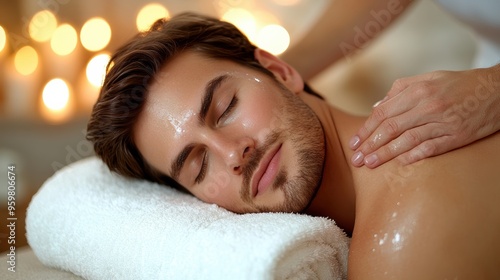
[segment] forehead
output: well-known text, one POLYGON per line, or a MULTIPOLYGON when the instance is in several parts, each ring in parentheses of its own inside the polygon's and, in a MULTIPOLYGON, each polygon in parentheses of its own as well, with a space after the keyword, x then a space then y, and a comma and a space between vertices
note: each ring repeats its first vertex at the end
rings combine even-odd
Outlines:
POLYGON ((144 111, 144 115, 151 113, 162 117, 159 119, 166 119, 176 116, 192 115, 196 113, 201 103, 201 99, 208 82, 217 77, 223 75, 240 78, 243 77, 247 78, 254 75, 261 76, 262 74, 257 71, 229 60, 210 58, 202 54, 191 51, 185 51, 175 56, 167 62, 155 76, 150 84, 146 100, 144 111))
POLYGON ((211 59, 193 52, 185 52, 177 55, 167 62, 163 68, 155 75, 149 88, 146 100, 142 111, 138 118, 134 128, 134 141, 141 152, 150 164, 164 172, 169 171, 170 162, 181 148, 180 144, 189 132, 187 129, 194 127, 198 118, 198 112, 206 84, 213 78, 223 74, 232 74, 244 71, 249 72, 247 68, 231 61, 211 59))
POLYGON ((185 52, 177 55, 167 62, 165 66, 155 75, 150 85, 146 102, 147 106, 153 106, 160 101, 168 100, 168 104, 173 113, 177 113, 186 109, 186 104, 194 104, 188 101, 199 101, 207 82, 214 77, 223 73, 227 73, 235 70, 239 66, 228 61, 211 59, 203 55, 192 52, 185 52))

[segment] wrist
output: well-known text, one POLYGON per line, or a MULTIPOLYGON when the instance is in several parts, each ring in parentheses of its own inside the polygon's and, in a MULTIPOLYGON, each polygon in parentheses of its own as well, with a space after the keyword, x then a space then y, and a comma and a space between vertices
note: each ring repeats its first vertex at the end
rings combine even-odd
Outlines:
POLYGON ((493 76, 493 84, 494 90, 492 93, 492 98, 494 98, 494 106, 496 107, 495 111, 497 112, 496 121, 495 119, 496 127, 496 132, 500 131, 500 63, 493 66, 492 67, 492 71, 491 75, 493 76))

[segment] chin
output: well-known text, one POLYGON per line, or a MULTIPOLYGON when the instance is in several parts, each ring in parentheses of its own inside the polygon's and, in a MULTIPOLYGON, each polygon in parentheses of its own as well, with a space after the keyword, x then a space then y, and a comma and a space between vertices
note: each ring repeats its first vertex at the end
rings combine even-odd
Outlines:
POLYGON ((276 188, 271 190, 260 198, 256 203, 259 212, 268 212, 301 213, 306 209, 313 197, 315 192, 315 188, 311 191, 296 191, 297 184, 288 181, 283 185, 280 188, 276 188))

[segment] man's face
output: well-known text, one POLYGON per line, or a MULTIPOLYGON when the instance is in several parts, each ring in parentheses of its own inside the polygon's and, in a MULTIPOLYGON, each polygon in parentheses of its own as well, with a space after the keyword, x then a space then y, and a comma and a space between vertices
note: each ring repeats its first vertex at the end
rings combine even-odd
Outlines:
POLYGON ((203 201, 216 204, 231 211, 239 213, 258 212, 301 212, 312 198, 321 178, 324 155, 324 135, 317 117, 305 103, 285 87, 265 74, 229 61, 210 59, 193 52, 185 52, 171 59, 156 76, 151 85, 144 108, 134 128, 134 138, 139 150, 148 163, 160 171, 172 177, 194 195, 203 201))

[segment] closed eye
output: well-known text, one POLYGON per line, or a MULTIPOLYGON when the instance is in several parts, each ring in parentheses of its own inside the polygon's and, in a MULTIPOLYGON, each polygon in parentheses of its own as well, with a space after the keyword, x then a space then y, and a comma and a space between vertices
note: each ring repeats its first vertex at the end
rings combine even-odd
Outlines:
POLYGON ((220 121, 225 119, 232 111, 237 104, 238 103, 238 99, 236 95, 232 97, 232 99, 225 111, 223 112, 217 121, 218 124, 220 121))
POLYGON ((196 178, 195 179, 195 183, 199 184, 199 183, 203 181, 207 172, 207 167, 208 163, 207 156, 207 152, 205 151, 203 155, 203 157, 201 167, 199 172, 196 178))
MULTIPOLYGON (((199 172, 195 179, 195 183, 197 184, 201 183, 204 179, 207 173, 208 165, 208 155, 206 151, 205 151, 203 155, 201 167, 199 172)), ((217 121, 217 123, 218 123, 227 119, 237 104, 238 102, 238 98, 234 95, 229 104, 225 110, 221 115, 217 121)))

